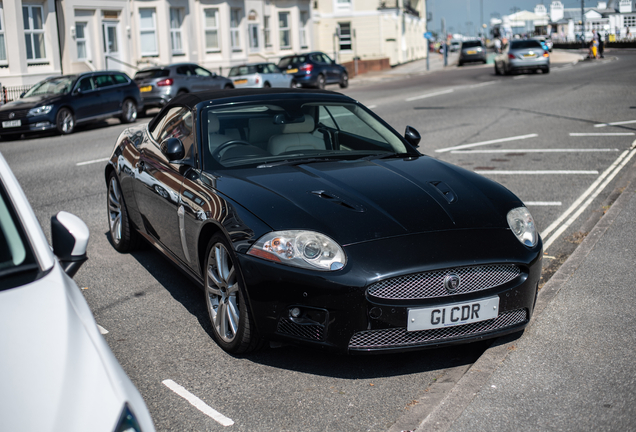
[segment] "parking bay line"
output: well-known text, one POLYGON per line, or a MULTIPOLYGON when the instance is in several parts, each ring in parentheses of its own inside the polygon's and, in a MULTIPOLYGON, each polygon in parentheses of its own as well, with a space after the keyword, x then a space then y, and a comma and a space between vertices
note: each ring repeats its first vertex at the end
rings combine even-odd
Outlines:
POLYGON ((566 153, 595 152, 617 152, 620 150, 616 148, 593 148, 591 149, 492 149, 488 150, 484 149, 474 150, 454 150, 449 153, 454 154, 475 154, 482 153, 480 154, 497 153, 566 153))
POLYGON ((631 150, 625 150, 595 181, 564 213, 540 234, 544 239, 544 251, 565 231, 605 188, 610 181, 614 178, 636 153, 636 141, 633 142, 631 150), (559 226, 587 197, 588 199, 568 220, 565 224, 559 226), (559 227, 550 237, 547 236, 559 227))
POLYGON ((447 148, 439 149, 435 150, 435 152, 440 153, 469 148, 491 144, 512 141, 525 139, 537 137, 539 134, 529 134, 527 135, 517 136, 486 141, 468 144, 461 145, 447 148))
POLYGON ((219 423, 224 426, 230 426, 234 424, 232 420, 228 418, 211 408, 207 404, 180 385, 169 379, 168 379, 161 382, 178 395, 187 400, 193 406, 219 423))
POLYGON ((489 174, 500 175, 597 175, 600 173, 596 170, 475 170, 474 172, 478 174, 485 175, 489 174))
POLYGON ((604 136, 632 136, 636 135, 636 133, 630 132, 626 132, 628 133, 570 133, 569 135, 574 137, 591 136, 597 136, 595 137, 604 136))
POLYGON ((631 120, 627 121, 623 121, 607 123, 597 124, 593 126, 597 128, 598 128, 602 127, 620 125, 631 124, 636 123, 636 120, 631 120))
POLYGON ((447 90, 440 91, 438 92, 430 93, 405 99, 408 102, 427 98, 436 96, 450 93, 454 92, 454 89, 449 89, 447 90))
POLYGON ((80 166, 92 164, 96 163, 105 162, 109 160, 111 158, 109 157, 105 158, 98 159, 82 162, 76 163, 76 166, 80 166))
POLYGON ((563 202, 553 201, 555 202, 545 201, 524 201, 525 206, 561 206, 563 202))

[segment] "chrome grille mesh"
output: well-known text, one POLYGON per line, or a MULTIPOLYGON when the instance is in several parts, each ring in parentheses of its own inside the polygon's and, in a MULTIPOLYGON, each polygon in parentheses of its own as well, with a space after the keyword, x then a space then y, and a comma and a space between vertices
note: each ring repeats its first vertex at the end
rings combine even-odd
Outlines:
POLYGON ((277 331, 281 333, 312 340, 321 341, 324 339, 324 326, 318 325, 302 325, 295 323, 287 318, 281 318, 278 324, 277 331))
POLYGON ((414 300, 448 296, 483 290, 495 287, 510 281, 520 275, 520 269, 514 265, 489 265, 487 266, 467 267, 420 273, 388 279, 371 285, 367 291, 368 295, 376 298, 396 300, 414 300), (449 274, 454 274, 460 277, 460 287, 451 293, 444 287, 444 280, 449 274))
POLYGON ((407 332, 406 328, 399 328, 372 330, 367 330, 354 334, 349 343, 349 349, 371 349, 404 347, 451 340, 457 338, 477 335, 521 324, 527 322, 527 309, 519 309, 501 313, 497 318, 480 322, 451 327, 411 332, 407 332))
POLYGON ((0 120, 3 121, 16 119, 14 120, 20 119, 26 117, 26 115, 29 110, 30 109, 17 109, 13 110, 0 112, 0 120), (15 113, 13 118, 9 117, 11 112, 15 113))

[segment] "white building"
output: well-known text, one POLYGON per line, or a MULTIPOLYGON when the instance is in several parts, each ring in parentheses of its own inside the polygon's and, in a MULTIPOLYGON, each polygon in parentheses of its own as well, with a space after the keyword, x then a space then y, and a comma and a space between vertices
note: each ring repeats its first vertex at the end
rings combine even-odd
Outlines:
MULTIPOLYGON (((636 0, 611 0, 609 1, 599 1, 596 7, 588 7, 584 9, 585 29, 584 27, 586 41, 592 38, 592 29, 610 35, 616 40, 632 39, 636 33, 636 0)), ((581 8, 564 8, 562 1, 553 1, 550 6, 550 19, 553 30, 553 40, 558 41, 575 41, 582 31, 582 20, 581 8)))

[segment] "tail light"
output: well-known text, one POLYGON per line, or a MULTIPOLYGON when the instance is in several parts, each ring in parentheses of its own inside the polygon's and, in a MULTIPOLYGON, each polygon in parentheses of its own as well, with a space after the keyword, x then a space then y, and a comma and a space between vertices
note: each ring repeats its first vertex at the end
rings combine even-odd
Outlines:
POLYGON ((508 58, 511 59, 515 59, 516 57, 512 54, 508 54, 508 58))
POLYGON ((300 65, 299 70, 304 72, 309 73, 313 70, 313 65, 311 64, 305 64, 301 66, 300 65))
POLYGON ((544 51, 543 56, 543 57, 547 57, 545 58, 549 57, 549 53, 548 51, 544 51))
POLYGON ((161 87, 162 86, 169 86, 173 85, 173 81, 174 82, 172 78, 168 78, 157 82, 157 84, 156 85, 161 87))
POLYGON ((256 76, 255 81, 256 84, 259 84, 260 82, 260 77, 258 76, 256 76))

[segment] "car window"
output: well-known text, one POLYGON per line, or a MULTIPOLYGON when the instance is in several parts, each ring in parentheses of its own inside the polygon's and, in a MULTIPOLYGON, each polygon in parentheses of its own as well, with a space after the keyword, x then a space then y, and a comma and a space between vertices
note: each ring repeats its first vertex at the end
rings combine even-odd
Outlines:
POLYGON ((128 80, 124 75, 120 74, 113 74, 112 76, 116 84, 124 84, 128 83, 128 80))
MULTIPOLYGON (((377 141, 386 142, 386 140, 359 116, 355 114, 353 109, 349 106, 320 106, 321 110, 325 112, 335 124, 337 129, 349 133, 377 141)), ((321 113, 321 118, 325 118, 325 115, 321 113)))
POLYGON ((212 76, 212 73, 205 69, 199 66, 193 66, 193 71, 195 75, 203 77, 208 77, 212 76))
POLYGON ((515 40, 510 43, 510 49, 516 49, 537 48, 542 48, 542 47, 539 41, 535 40, 515 40))
POLYGON ((321 56, 322 57, 324 62, 328 64, 330 64, 332 63, 332 59, 328 56, 326 54, 322 53, 321 56))
POLYGON ((313 54, 309 56, 311 61, 315 63, 321 64, 325 64, 325 62, 321 55, 319 54, 313 54))
POLYGON ((185 66, 180 66, 176 68, 176 73, 179 75, 189 76, 193 74, 190 68, 189 67, 184 65, 185 66))
POLYGON ((114 81, 111 75, 99 75, 94 77, 95 82, 95 86, 98 88, 102 88, 114 85, 114 81))
POLYGON ((146 70, 137 72, 135 75, 135 79, 160 78, 163 77, 168 77, 169 75, 169 70, 165 69, 152 69, 150 70, 146 70))
POLYGON ((25 97, 48 94, 53 95, 59 95, 68 93, 76 79, 76 76, 64 76, 45 80, 33 86, 30 90, 26 92, 25 97))
POLYGON ((95 88, 92 77, 83 77, 79 82, 77 88, 83 92, 92 90, 95 88))
POLYGON ((477 47, 481 47, 482 45, 481 41, 466 41, 462 43, 462 48, 477 47))
POLYGON ((280 68, 274 64, 270 64, 269 63, 268 68, 269 73, 280 73, 282 72, 280 68))
POLYGON ((190 110, 185 107, 172 107, 156 124, 154 128, 150 133, 158 144, 169 138, 177 138, 181 140, 184 146, 186 157, 190 156, 193 150, 194 138, 192 116, 190 110))

